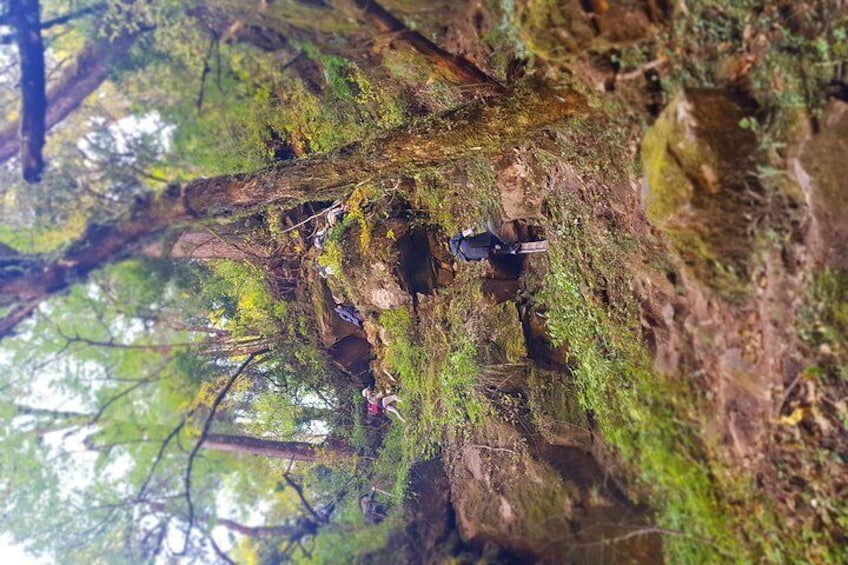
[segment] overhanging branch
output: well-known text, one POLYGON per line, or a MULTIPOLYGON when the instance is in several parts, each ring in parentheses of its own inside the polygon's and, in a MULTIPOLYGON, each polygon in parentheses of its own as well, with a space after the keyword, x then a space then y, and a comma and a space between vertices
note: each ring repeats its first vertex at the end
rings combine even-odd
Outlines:
POLYGON ((183 552, 184 554, 189 545, 190 535, 194 526, 195 510, 191 494, 191 480, 194 461, 199 451, 207 437, 211 428, 212 422, 218 408, 237 379, 257 356, 266 350, 249 355, 245 361, 238 368, 219 392, 212 404, 210 411, 203 426, 201 434, 196 443, 189 456, 185 474, 185 497, 188 508, 187 526, 183 552))

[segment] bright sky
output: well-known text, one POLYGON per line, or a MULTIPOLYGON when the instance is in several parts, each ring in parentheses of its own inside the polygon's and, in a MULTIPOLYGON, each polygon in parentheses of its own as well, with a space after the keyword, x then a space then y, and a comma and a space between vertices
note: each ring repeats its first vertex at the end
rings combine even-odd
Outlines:
MULTIPOLYGON (((165 152, 169 149, 174 127, 164 124, 158 113, 153 112, 142 116, 127 116, 108 128, 115 139, 118 151, 125 150, 133 137, 141 135, 160 135, 159 140, 165 152)), ((6 534, 0 531, 0 565, 55 565, 52 561, 42 558, 36 558, 29 555, 6 534)), ((46 408, 69 409, 67 405, 56 407, 56 398, 50 398, 48 394, 46 408)), ((7 63, 9 59, 9 52, 0 51, 0 63, 7 63)), ((0 32, 7 33, 11 28, 0 25, 0 32)))
POLYGON ((0 535, 0 563, 7 565, 50 565, 50 562, 42 559, 36 559, 23 552, 23 550, 12 542, 6 534, 0 535))

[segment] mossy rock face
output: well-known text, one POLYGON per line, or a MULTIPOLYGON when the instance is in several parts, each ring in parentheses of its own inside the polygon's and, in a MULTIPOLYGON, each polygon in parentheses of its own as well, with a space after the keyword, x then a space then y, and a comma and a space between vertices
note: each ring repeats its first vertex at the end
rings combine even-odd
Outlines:
MULTIPOLYGON (((521 555, 541 555, 550 540, 550 528, 545 519, 555 516, 568 520, 580 514, 581 492, 576 484, 566 482, 547 464, 531 457, 517 431, 505 425, 490 421, 479 442, 465 445, 450 458, 449 475, 451 482, 452 501, 456 514, 457 525, 464 539, 479 545, 494 541, 499 546, 521 555)), ((564 536, 571 538, 570 532, 563 532, 564 536)))
POLYGON ((652 33, 650 9, 644 3, 637 0, 621 0, 614 2, 598 0, 521 0, 515 3, 515 18, 519 36, 531 52, 545 60, 560 60, 597 45, 601 46, 623 42, 630 42, 646 37, 652 33))
POLYGON ((656 563, 661 562, 659 540, 656 536, 627 536, 643 518, 628 504, 609 490, 610 477, 584 449, 546 445, 543 441, 531 448, 514 428, 490 419, 481 428, 472 441, 450 450, 444 457, 448 471, 452 504, 456 513, 456 524, 463 539, 475 546, 495 545, 505 551, 504 562, 575 563, 603 563, 612 555, 628 556, 616 563, 656 563))
POLYGON ((753 108, 726 91, 693 88, 680 93, 659 117, 642 141, 642 157, 646 176, 642 199, 648 219, 668 237, 672 247, 688 268, 688 273, 724 297, 731 299, 745 298, 750 291, 750 265, 755 243, 751 233, 753 219, 757 217, 761 188, 755 172, 756 135, 740 126, 740 122, 753 113, 753 108))
POLYGON ((803 146, 800 160, 803 170, 796 170, 796 176, 807 194, 820 242, 820 254, 825 262, 840 269, 848 269, 848 202, 846 184, 848 145, 848 103, 833 100, 825 109, 820 121, 820 131, 803 146))

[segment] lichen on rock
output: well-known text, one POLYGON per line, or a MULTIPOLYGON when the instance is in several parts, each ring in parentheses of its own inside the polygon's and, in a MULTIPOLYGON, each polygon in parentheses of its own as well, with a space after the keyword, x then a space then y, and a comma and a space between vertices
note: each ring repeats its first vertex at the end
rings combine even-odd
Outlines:
POLYGON ((645 175, 642 200, 648 219, 667 236, 673 248, 687 268, 687 273, 726 298, 739 298, 748 295, 751 261, 756 242, 751 235, 752 219, 757 216, 762 191, 754 169, 754 159, 758 146, 755 133, 740 126, 741 121, 755 110, 746 100, 727 91, 711 89, 689 89, 680 93, 659 117, 642 141, 642 157, 645 175))

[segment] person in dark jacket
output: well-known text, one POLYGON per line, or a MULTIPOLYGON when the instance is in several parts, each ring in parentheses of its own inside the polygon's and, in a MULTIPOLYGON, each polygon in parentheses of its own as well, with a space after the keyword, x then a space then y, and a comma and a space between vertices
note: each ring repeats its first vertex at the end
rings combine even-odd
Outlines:
POLYGON ((469 229, 455 235, 450 239, 449 246, 450 251, 457 259, 467 262, 479 261, 490 258, 492 254, 509 254, 515 251, 518 247, 514 244, 507 244, 502 241, 492 233, 488 231, 475 235, 473 231, 469 229))
POLYGON ((364 320, 361 315, 357 312, 353 306, 338 304, 334 306, 334 310, 339 317, 344 321, 357 327, 361 328, 364 320))
POLYGON ((386 509, 384 505, 374 501, 376 490, 373 486, 369 494, 365 495, 360 498, 360 507, 367 524, 378 524, 386 518, 386 509))

